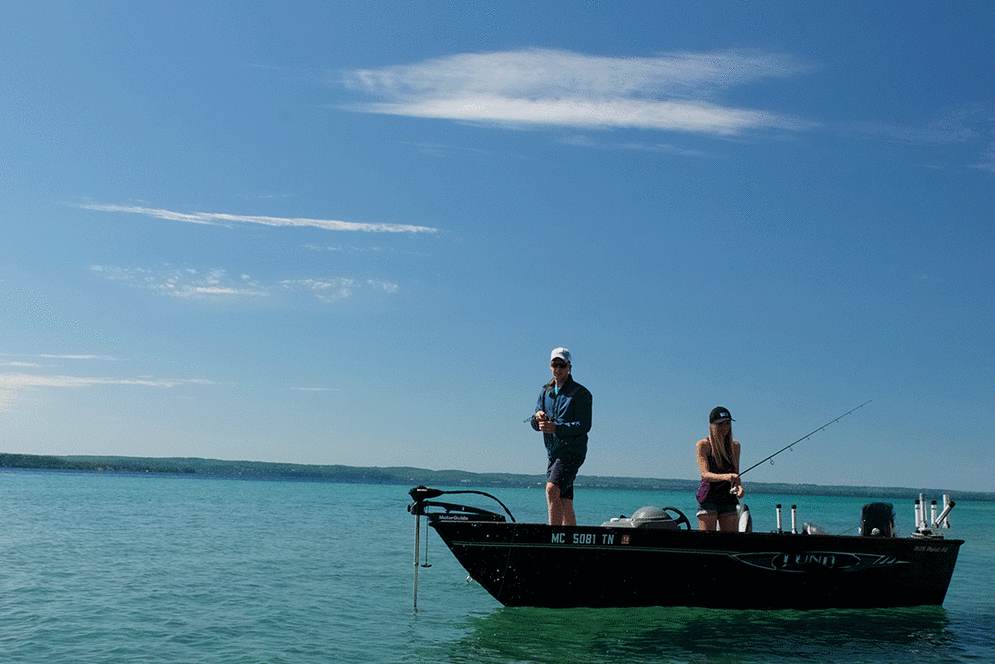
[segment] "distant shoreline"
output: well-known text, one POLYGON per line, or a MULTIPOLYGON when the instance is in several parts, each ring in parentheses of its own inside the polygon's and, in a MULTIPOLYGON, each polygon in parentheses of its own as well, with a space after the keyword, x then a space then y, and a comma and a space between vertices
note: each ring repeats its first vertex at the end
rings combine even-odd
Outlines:
MULTIPOLYGON (((478 473, 456 470, 432 470, 409 467, 359 467, 339 465, 315 465, 191 458, 156 458, 113 456, 59 456, 0 453, 0 469, 22 469, 88 472, 134 473, 211 478, 357 483, 368 484, 422 485, 442 487, 471 486, 478 488, 537 488, 543 485, 544 475, 500 473, 478 473)), ((995 493, 921 487, 915 488, 849 486, 748 482, 752 493, 873 498, 907 498, 923 493, 932 497, 950 493, 955 499, 995 502, 995 493)), ((669 491, 694 493, 699 481, 683 479, 638 478, 580 475, 575 483, 578 488, 669 491)))

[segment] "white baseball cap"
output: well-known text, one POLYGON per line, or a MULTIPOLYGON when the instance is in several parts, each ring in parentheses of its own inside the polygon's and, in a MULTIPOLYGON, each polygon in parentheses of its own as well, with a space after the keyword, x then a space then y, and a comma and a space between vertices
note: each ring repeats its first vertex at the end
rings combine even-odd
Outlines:
POLYGON ((560 347, 553 350, 551 354, 550 361, 559 358, 563 360, 568 363, 571 363, 571 354, 567 348, 560 347))

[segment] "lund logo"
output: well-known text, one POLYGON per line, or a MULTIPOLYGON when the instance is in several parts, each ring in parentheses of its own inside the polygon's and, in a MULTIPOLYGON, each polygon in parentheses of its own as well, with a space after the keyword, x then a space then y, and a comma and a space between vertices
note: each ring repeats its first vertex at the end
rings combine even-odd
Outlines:
POLYGON ((808 551, 791 553, 783 552, 766 552, 735 554, 733 557, 749 565, 769 570, 795 572, 851 571, 873 567, 884 567, 907 562, 889 556, 835 552, 808 551))
POLYGON ((860 560, 857 556, 846 554, 815 552, 805 552, 789 554, 785 553, 775 557, 771 562, 774 568, 791 571, 813 571, 821 569, 828 569, 832 570, 849 568, 859 564, 860 560))

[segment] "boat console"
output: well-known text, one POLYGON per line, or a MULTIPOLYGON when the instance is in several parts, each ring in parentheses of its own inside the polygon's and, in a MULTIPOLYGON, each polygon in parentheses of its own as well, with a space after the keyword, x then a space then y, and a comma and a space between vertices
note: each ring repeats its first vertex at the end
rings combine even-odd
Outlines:
POLYGON ((622 516, 613 518, 601 524, 602 527, 621 528, 638 528, 655 529, 678 530, 682 525, 685 530, 690 530, 691 526, 687 517, 679 509, 672 507, 663 507, 647 506, 637 510, 630 518, 622 516))

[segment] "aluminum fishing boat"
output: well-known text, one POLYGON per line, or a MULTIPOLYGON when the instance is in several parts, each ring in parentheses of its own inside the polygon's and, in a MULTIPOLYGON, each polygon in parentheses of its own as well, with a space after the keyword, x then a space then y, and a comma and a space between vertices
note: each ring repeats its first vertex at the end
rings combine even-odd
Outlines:
POLYGON ((477 490, 447 492, 419 486, 409 492, 414 501, 407 509, 415 516, 415 603, 416 609, 420 516, 434 529, 473 579, 505 606, 562 607, 608 607, 675 606, 748 609, 799 609, 894 607, 943 604, 962 540, 944 538, 937 531, 955 504, 950 500, 939 515, 926 516, 917 503, 917 530, 909 537, 895 537, 893 505, 873 502, 863 508, 860 535, 830 535, 807 528, 783 532, 703 532, 692 528, 689 519, 675 507, 643 508, 629 518, 612 519, 599 526, 555 526, 533 523, 518 523, 499 499, 477 490), (451 493, 475 493, 497 500, 507 515, 481 508, 434 500, 451 493))

